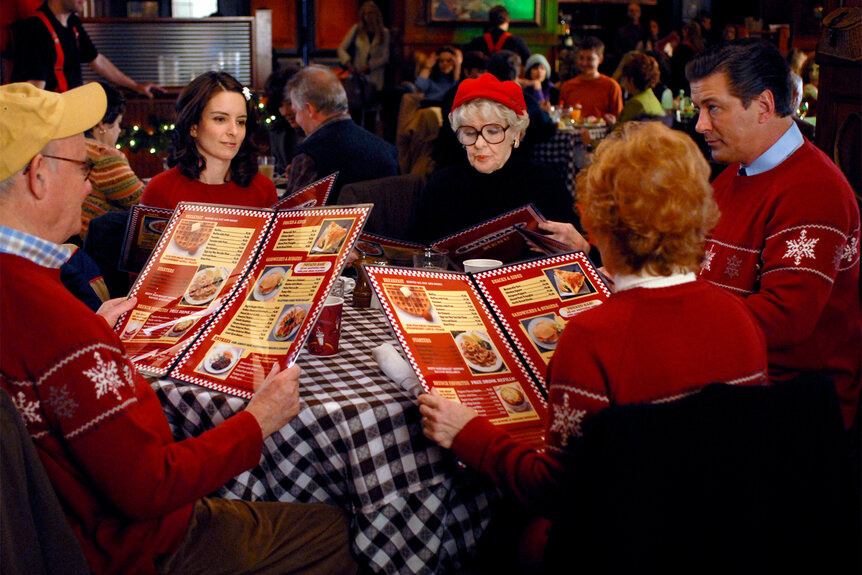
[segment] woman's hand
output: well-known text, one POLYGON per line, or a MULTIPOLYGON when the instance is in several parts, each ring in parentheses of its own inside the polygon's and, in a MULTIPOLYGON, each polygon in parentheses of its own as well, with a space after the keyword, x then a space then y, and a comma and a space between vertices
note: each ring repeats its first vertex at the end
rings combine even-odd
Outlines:
POLYGON ((574 250, 588 252, 590 251, 590 244, 576 229, 573 225, 569 223, 550 221, 538 223, 539 229, 548 233, 549 237, 570 247, 574 250))
POLYGON ((452 400, 442 398, 436 391, 432 390, 432 394, 419 394, 418 400, 422 421, 423 433, 444 448, 450 448, 454 439, 469 421, 479 415, 474 409, 452 400))

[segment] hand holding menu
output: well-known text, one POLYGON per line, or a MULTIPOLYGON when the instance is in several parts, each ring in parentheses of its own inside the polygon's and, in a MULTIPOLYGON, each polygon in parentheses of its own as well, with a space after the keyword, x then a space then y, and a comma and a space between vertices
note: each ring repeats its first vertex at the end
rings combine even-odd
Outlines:
POLYGON ((176 209, 150 259, 129 294, 138 298, 137 306, 119 319, 116 327, 134 366, 147 374, 162 375, 249 398, 256 384, 262 382, 273 364, 289 365, 295 361, 367 218, 371 205, 341 206, 282 211, 201 204, 181 203, 176 209))
POLYGON ((385 266, 364 266, 371 284, 409 360, 426 391, 434 388, 443 396, 468 405, 521 440, 541 447, 547 413, 545 372, 566 322, 576 314, 602 303, 610 296, 610 291, 583 251, 503 267, 476 274, 426 271, 385 266))

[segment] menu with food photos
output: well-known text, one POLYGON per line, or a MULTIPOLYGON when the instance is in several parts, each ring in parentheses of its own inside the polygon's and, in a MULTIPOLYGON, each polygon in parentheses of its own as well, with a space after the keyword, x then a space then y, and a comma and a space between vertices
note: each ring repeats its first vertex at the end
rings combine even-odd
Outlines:
POLYGON ((149 260, 129 293, 138 299, 135 308, 121 317, 115 327, 134 366, 145 374, 162 375, 248 398, 276 362, 284 367, 293 363, 307 338, 368 217, 372 205, 337 206, 281 211, 182 202, 175 210, 149 260))
POLYGON ((429 245, 437 251, 448 251, 450 263, 460 270, 464 260, 479 258, 497 259, 505 263, 515 262, 535 257, 542 254, 549 255, 567 253, 571 248, 544 235, 538 231, 538 223, 547 221, 533 204, 528 204, 435 241, 429 245))
POLYGON ((476 274, 367 265, 364 269, 387 317, 409 360, 425 390, 434 389, 443 396, 473 407, 492 422, 525 441, 541 446, 547 413, 545 371, 567 322, 577 314, 603 303, 611 293, 603 278, 582 251, 506 266, 476 274))
MULTIPOLYGON (((139 273, 149 258, 164 231, 173 212, 171 209, 136 205, 131 207, 118 266, 121 271, 139 273)), ((275 210, 302 209, 325 205, 338 174, 338 171, 309 185, 281 199, 270 207, 275 210)))

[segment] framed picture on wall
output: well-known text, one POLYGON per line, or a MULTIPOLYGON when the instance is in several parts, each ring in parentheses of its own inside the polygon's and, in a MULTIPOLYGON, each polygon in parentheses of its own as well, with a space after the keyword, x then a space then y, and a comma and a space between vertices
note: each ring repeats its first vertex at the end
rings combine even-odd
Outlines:
POLYGON ((480 23, 487 23, 489 10, 494 6, 499 5, 505 6, 509 12, 512 23, 523 24, 541 24, 540 0, 428 0, 430 22, 456 24, 461 23, 473 25, 480 23))

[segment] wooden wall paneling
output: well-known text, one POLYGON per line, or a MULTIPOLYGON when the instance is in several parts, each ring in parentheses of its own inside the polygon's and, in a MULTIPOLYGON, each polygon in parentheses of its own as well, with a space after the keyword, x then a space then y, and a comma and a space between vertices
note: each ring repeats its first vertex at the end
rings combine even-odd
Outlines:
POLYGON ((359 0, 315 0, 314 4, 315 16, 315 42, 317 50, 337 50, 343 39, 353 24, 357 23, 359 0))
MULTIPOLYGON (((129 131, 133 125, 138 125, 145 129, 150 129, 150 116, 154 117, 156 120, 175 121, 175 104, 179 91, 171 90, 168 94, 157 94, 153 100, 142 96, 130 96, 126 94, 127 99, 123 122, 123 126, 129 131)), ((167 157, 167 150, 160 154, 150 154, 148 150, 140 150, 133 152, 129 149, 123 149, 134 172, 141 178, 151 178, 164 170, 164 162, 167 157)))
POLYGON ((294 51, 298 50, 297 21, 297 0, 252 0, 252 11, 263 9, 271 10, 272 16, 272 47, 277 49, 294 51))

